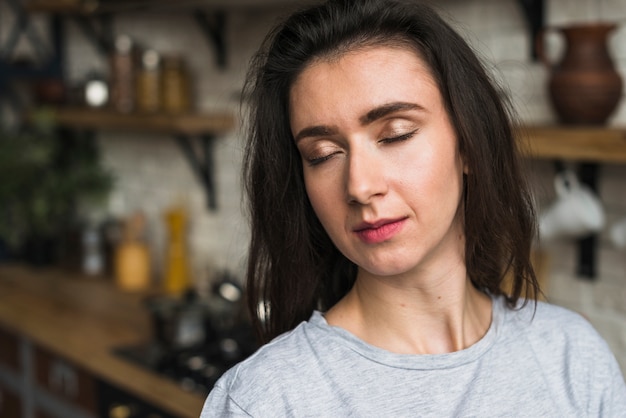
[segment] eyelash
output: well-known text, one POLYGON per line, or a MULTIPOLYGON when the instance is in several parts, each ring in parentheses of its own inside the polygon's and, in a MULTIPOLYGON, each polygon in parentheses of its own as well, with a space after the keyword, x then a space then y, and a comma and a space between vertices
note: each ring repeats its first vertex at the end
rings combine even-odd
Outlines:
POLYGON ((398 136, 388 138, 384 138, 380 140, 380 142, 385 143, 390 143, 403 141, 409 139, 414 136, 417 133, 417 129, 398 136))
POLYGON ((332 153, 321 157, 307 159, 310 166, 314 166, 319 164, 331 158, 336 153, 332 153))
MULTIPOLYGON (((417 129, 398 136, 387 138, 383 138, 378 142, 388 144, 390 143, 399 142, 407 140, 414 136, 418 131, 417 129)), ((307 160, 309 165, 312 166, 318 165, 330 159, 330 158, 337 153, 335 152, 321 157, 311 158, 307 160)))

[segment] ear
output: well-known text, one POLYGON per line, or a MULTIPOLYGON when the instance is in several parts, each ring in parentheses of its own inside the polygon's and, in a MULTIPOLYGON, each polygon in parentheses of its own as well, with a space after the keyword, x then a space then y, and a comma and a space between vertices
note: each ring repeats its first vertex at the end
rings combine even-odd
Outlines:
POLYGON ((461 162, 463 169, 463 173, 464 175, 468 175, 470 171, 466 159, 463 155, 460 155, 461 162))

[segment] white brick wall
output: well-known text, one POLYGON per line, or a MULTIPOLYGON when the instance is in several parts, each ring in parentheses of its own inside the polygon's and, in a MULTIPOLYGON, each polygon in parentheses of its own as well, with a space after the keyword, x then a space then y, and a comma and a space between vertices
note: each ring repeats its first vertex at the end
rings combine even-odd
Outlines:
MULTIPOLYGON (((192 222, 190 241, 193 251, 195 271, 200 274, 212 269, 228 268, 241 274, 245 258, 247 231, 240 207, 239 167, 241 140, 236 133, 220 139, 216 148, 218 200, 220 208, 216 213, 205 211, 203 194, 174 143, 165 137, 134 138, 109 135, 102 135, 102 143, 107 153, 107 161, 120 172, 120 190, 126 193, 129 206, 145 208, 152 220, 153 240, 156 253, 161 248, 164 236, 159 217, 164 208, 183 191, 191 204, 192 222)), ((520 6, 513 0, 448 0, 436 3, 452 24, 465 34, 512 98, 522 120, 529 123, 548 123, 554 121, 554 115, 545 93, 548 72, 542 64, 531 62, 528 57, 530 39, 520 6)), ((229 64, 227 71, 215 69, 210 47, 187 16, 125 16, 117 20, 117 28, 164 52, 183 47, 196 80, 198 105, 202 109, 228 107, 237 110, 236 95, 240 88, 248 59, 277 15, 269 13, 231 14, 228 36, 229 64)), ((598 276, 594 283, 576 278, 576 245, 570 242, 554 243, 547 248, 550 262, 547 292, 551 301, 581 312, 592 321, 614 350, 622 367, 626 372, 626 259, 624 252, 611 248, 603 233, 598 260, 598 276)), ((547 0, 547 24, 554 25, 601 19, 626 19, 626 5, 620 0, 599 2, 590 0, 547 0)), ((601 168, 600 193, 606 206, 608 219, 612 222, 626 215, 626 165, 606 165, 601 168)), ((543 208, 555 196, 552 187, 553 168, 551 162, 529 162, 538 201, 543 208)), ((626 26, 614 32, 610 40, 611 51, 622 74, 626 74, 626 26)), ((556 60, 563 46, 557 34, 548 36, 548 51, 556 60)), ((626 125, 626 102, 623 103, 609 123, 626 125)), ((89 70, 92 60, 82 60, 82 64, 73 62, 71 68, 76 72, 89 70)))
MULTIPOLYGON (((204 194, 175 143, 166 136, 102 133, 100 137, 106 164, 116 171, 118 179, 115 199, 123 201, 126 212, 139 208, 145 210, 150 219, 150 234, 157 271, 160 265, 165 235, 162 219, 163 210, 179 199, 188 201, 191 218, 189 241, 197 280, 201 281, 217 269, 229 269, 242 276, 248 232, 242 212, 239 176, 242 140, 237 130, 218 140, 216 147, 216 180, 219 211, 211 212, 206 209, 204 194)), ((182 51, 193 75, 198 109, 206 110, 228 108, 238 111, 237 95, 241 87, 248 59, 278 14, 274 12, 238 12, 229 15, 227 39, 229 67, 225 71, 215 68, 212 49, 190 17, 180 14, 144 14, 119 16, 115 22, 116 32, 129 34, 141 42, 162 52, 182 51)), ((443 0, 434 3, 454 26, 464 33, 511 97, 522 120, 528 123, 551 123, 555 116, 546 97, 547 70, 542 64, 531 62, 528 56, 530 40, 521 9, 516 0, 443 0)), ((547 292, 551 301, 583 313, 607 340, 614 351, 622 367, 626 373, 626 253, 611 247, 603 232, 600 242, 597 279, 592 282, 576 278, 576 245, 570 242, 557 242, 547 247, 550 262, 547 292)), ((546 0, 547 25, 557 25, 605 19, 626 22, 626 3, 622 0, 546 0)), ((599 187, 610 224, 626 216, 626 165, 607 164, 601 167, 599 187)), ((69 74, 78 81, 89 71, 106 71, 106 63, 85 40, 75 27, 69 27, 69 74)), ((552 182, 554 170, 550 162, 529 160, 530 173, 540 208, 548 204, 554 197, 552 182)), ((626 79, 626 23, 611 35, 609 46, 619 70, 626 79)), ((562 50, 563 42, 556 33, 547 38, 548 53, 556 59, 562 50)), ((622 101, 609 124, 626 126, 626 101, 622 101)))
MULTIPOLYGON (((506 83, 517 111, 523 121, 536 124, 553 122, 555 118, 545 93, 548 71, 542 64, 531 62, 528 57, 528 46, 530 41, 520 8, 515 0, 478 0, 458 1, 450 0, 437 3, 452 15, 456 26, 470 32, 469 39, 480 54, 492 63, 495 78, 506 83)), ((576 277, 577 247, 575 243, 564 241, 546 245, 550 263, 546 291, 551 301, 580 312, 588 318, 608 342, 616 355, 624 372, 626 372, 626 251, 612 248, 605 231, 601 234, 597 264, 598 276, 593 282, 576 277)), ((601 20, 626 21, 626 3, 621 0, 546 0, 546 22, 548 26, 601 20)), ((626 217, 626 165, 606 164, 600 167, 599 192, 606 210, 608 227, 617 220, 626 217)), ((551 162, 530 160, 527 164, 540 210, 554 199, 553 180, 554 169, 551 162)), ((609 41, 610 51, 621 74, 626 80, 626 24, 614 31, 609 41)), ((558 34, 552 33, 547 36, 548 54, 556 60, 563 51, 563 43, 558 34)), ((626 101, 622 101, 609 123, 622 126, 626 125, 626 101)))

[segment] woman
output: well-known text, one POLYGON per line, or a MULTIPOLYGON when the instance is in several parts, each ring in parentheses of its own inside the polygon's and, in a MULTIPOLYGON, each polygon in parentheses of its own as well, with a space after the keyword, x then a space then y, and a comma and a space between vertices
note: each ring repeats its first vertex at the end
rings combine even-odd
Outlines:
POLYGON ((469 46, 435 13, 423 5, 385 0, 333 0, 293 15, 270 34, 255 59, 248 81, 251 109, 245 168, 252 226, 248 273, 249 307, 265 345, 252 356, 225 374, 207 398, 202 416, 316 416, 619 416, 626 411, 626 387, 615 360, 604 342, 585 320, 571 312, 534 300, 539 288, 529 259, 535 224, 530 194, 522 178, 508 110, 469 46), (511 292, 502 291, 505 275, 512 279, 511 292))

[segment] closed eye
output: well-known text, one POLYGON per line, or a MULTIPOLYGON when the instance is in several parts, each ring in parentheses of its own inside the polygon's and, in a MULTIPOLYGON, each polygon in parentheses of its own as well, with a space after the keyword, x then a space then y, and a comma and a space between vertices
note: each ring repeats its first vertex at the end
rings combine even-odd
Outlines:
POLYGON ((323 157, 311 158, 307 160, 310 166, 314 166, 320 164, 325 161, 331 158, 332 154, 324 156, 323 157))
POLYGON ((318 157, 312 158, 307 158, 307 161, 310 166, 314 166, 322 163, 328 160, 334 156, 335 154, 339 153, 339 151, 318 157))
POLYGON ((379 142, 384 143, 390 143, 403 141, 409 139, 414 136, 417 133, 418 129, 411 131, 402 135, 386 138, 381 139, 379 142))

